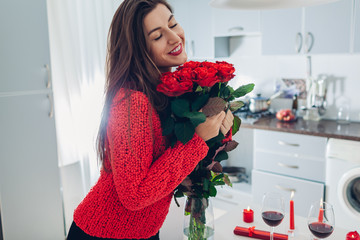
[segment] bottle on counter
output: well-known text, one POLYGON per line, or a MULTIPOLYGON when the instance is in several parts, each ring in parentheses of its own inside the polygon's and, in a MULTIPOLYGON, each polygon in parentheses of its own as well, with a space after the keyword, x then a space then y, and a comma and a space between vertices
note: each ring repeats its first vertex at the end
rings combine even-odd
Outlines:
POLYGON ((293 112, 295 116, 297 116, 298 104, 298 95, 296 94, 295 93, 293 97, 292 108, 292 112, 293 112))

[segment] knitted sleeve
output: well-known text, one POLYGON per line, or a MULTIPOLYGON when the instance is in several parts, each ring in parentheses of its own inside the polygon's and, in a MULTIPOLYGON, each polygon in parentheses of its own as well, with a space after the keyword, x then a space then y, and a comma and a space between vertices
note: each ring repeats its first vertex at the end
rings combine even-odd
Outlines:
POLYGON ((113 172, 116 189, 120 202, 128 209, 134 211, 147 207, 171 193, 196 166, 198 162, 206 156, 208 151, 208 147, 203 139, 196 134, 188 143, 184 144, 178 141, 173 148, 167 148, 161 156, 154 160, 154 153, 155 149, 161 146, 154 146, 154 129, 149 112, 156 114, 145 95, 140 92, 133 92, 130 98, 130 102, 126 100, 119 104, 113 105, 110 113, 108 125, 108 138, 111 160, 111 167, 113 172))

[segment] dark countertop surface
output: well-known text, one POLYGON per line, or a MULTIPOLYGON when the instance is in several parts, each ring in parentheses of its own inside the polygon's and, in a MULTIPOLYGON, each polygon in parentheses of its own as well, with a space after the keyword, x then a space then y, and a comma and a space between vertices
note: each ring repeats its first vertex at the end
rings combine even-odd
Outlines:
POLYGON ((301 134, 331 138, 345 139, 348 140, 360 141, 360 122, 352 122, 349 124, 338 124, 335 120, 331 120, 309 121, 300 118, 293 122, 282 122, 278 120, 274 117, 263 117, 258 120, 252 124, 244 123, 240 124, 242 128, 247 128, 267 130, 285 132, 290 133, 301 134))

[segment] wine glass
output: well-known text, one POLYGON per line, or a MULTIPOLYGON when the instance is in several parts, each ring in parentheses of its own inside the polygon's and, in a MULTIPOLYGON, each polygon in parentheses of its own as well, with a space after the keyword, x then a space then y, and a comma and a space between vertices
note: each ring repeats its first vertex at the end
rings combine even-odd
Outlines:
POLYGON ((331 204, 324 202, 321 200, 312 204, 309 211, 308 218, 308 226, 313 236, 314 236, 313 239, 317 239, 315 237, 322 239, 329 237, 332 233, 334 229, 335 225, 335 219, 333 207, 331 204))
POLYGON ((284 199, 281 195, 282 194, 270 192, 264 194, 262 204, 262 217, 265 223, 271 227, 270 236, 270 240, 273 240, 274 238, 273 236, 275 227, 279 225, 282 221, 284 217, 285 208, 284 199))

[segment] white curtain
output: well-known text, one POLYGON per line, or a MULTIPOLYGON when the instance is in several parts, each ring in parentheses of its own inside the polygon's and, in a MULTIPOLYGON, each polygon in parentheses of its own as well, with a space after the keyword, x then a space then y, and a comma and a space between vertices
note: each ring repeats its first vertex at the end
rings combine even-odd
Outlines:
POLYGON ((72 219, 72 211, 98 178, 99 168, 97 162, 95 143, 103 104, 103 93, 105 76, 104 72, 105 66, 107 34, 114 13, 122 0, 47 0, 50 46, 53 85, 58 148, 59 166, 61 170, 66 221, 68 226, 72 219))

